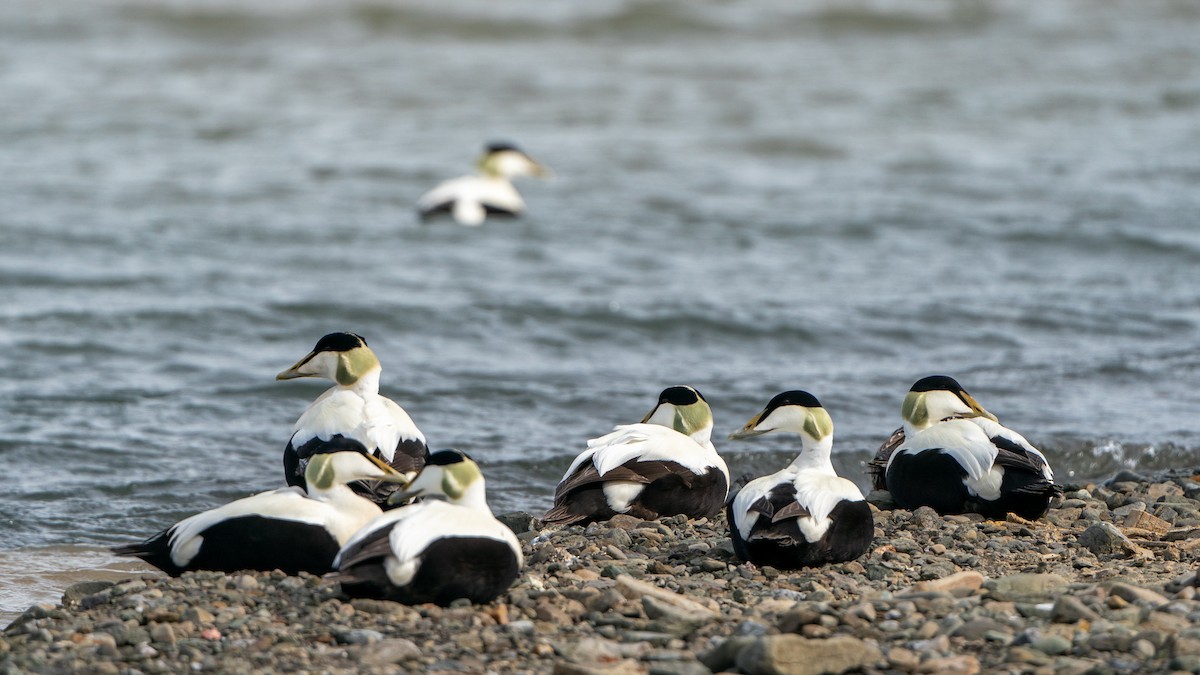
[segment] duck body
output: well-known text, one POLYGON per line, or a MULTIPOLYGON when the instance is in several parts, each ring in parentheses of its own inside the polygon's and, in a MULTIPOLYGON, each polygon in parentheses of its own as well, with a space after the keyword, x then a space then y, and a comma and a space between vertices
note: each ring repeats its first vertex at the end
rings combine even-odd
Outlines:
POLYGON ((382 463, 355 452, 318 455, 309 463, 310 475, 314 482, 307 492, 294 486, 256 494, 187 518, 142 542, 113 548, 115 554, 138 557, 172 576, 177 576, 188 570, 212 570, 228 572, 240 570, 281 570, 291 575, 302 571, 317 574, 328 572, 339 549, 358 529, 382 513, 379 506, 353 492, 345 484, 352 480, 370 479, 397 480, 399 475, 382 463))
POLYGON ((1052 499, 1062 491, 1053 481, 1053 474, 1043 455, 1031 446, 1018 434, 994 422, 982 425, 979 420, 951 419, 911 435, 890 456, 886 472, 886 485, 896 503, 907 510, 929 505, 941 514, 977 512, 991 518, 1004 518, 1009 512, 1031 520, 1044 516, 1052 499), (990 437, 985 426, 994 434, 990 437))
POLYGON ((726 508, 735 554, 744 560, 781 569, 792 569, 853 560, 865 554, 874 538, 874 523, 870 507, 855 484, 840 477, 811 472, 797 472, 786 469, 775 474, 755 479, 741 489, 726 508))
POLYGON ((1018 433, 1003 426, 948 376, 933 376, 918 381, 906 396, 902 411, 904 423, 902 440, 890 452, 884 464, 884 482, 896 503, 907 510, 927 505, 944 514, 975 512, 994 518, 1003 518, 1009 512, 1031 520, 1043 516, 1054 497, 1063 491, 1054 481, 1053 472, 1044 455, 1018 433))
MULTIPOLYGON (((424 464, 428 451, 424 436, 403 408, 378 392, 381 369, 375 356, 361 337, 350 333, 335 333, 323 337, 311 353, 291 368, 279 374, 276 379, 318 377, 334 380, 336 384, 318 397, 301 415, 294 426, 283 456, 285 479, 289 485, 305 488, 305 466, 314 454, 351 450, 380 458, 402 474, 415 475, 424 464)), ((356 483, 351 487, 381 504, 394 489, 379 483, 356 483)))
POLYGON ((501 176, 465 175, 440 183, 418 199, 418 212, 423 221, 446 213, 461 225, 474 226, 482 225, 488 217, 516 217, 525 210, 525 202, 509 179, 501 176))
POLYGON ((711 443, 712 417, 707 402, 691 387, 677 386, 664 390, 655 409, 640 423, 615 427, 612 432, 588 442, 588 448, 574 459, 556 490, 554 507, 542 517, 549 524, 582 524, 606 520, 619 513, 649 520, 680 514, 690 518, 711 517, 720 512, 730 485, 728 468, 711 443))
POLYGON ((473 603, 488 603, 508 589, 519 575, 523 560, 519 543, 512 531, 487 512, 432 499, 393 509, 371 523, 342 550, 337 560, 338 572, 331 577, 340 583, 346 595, 390 600, 407 604, 433 603, 444 606, 460 598, 467 598, 473 603))
POLYGON ((420 217, 424 220, 447 213, 462 226, 481 226, 489 216, 516 217, 525 210, 525 202, 510 180, 519 176, 546 177, 550 171, 511 143, 492 143, 487 146, 484 153, 477 162, 477 173, 462 176, 442 182, 419 198, 417 206, 420 217))
POLYGON ((774 431, 794 432, 802 436, 802 451, 786 469, 748 482, 728 503, 726 512, 735 553, 742 559, 758 565, 768 565, 781 569, 792 569, 853 560, 865 554, 874 538, 874 521, 870 507, 855 483, 837 475, 831 461, 833 424, 831 418, 814 396, 804 391, 794 390, 777 395, 732 438, 744 438, 774 431))
POLYGON ((544 518, 548 523, 579 524, 606 520, 619 513, 649 520, 680 513, 690 518, 710 517, 719 512, 727 494, 729 483, 727 466, 715 451, 672 429, 652 424, 635 424, 616 427, 610 434, 589 441, 589 449, 577 456, 556 490, 554 507, 544 518))
POLYGON ((393 401, 368 388, 335 386, 326 391, 307 408, 297 421, 284 452, 285 477, 289 485, 304 487, 304 469, 308 459, 315 454, 344 450, 353 450, 380 458, 401 473, 415 473, 422 467, 428 451, 424 436, 403 409, 393 401))
POLYGON ((520 545, 513 531, 495 518, 487 504, 483 477, 476 464, 461 452, 450 450, 432 454, 429 463, 408 487, 404 497, 428 498, 388 511, 365 526, 345 544, 334 563, 338 570, 329 578, 339 582, 345 595, 384 599, 410 604, 431 602, 443 606, 463 597, 477 604, 489 602, 509 588, 519 575, 524 561, 520 545))

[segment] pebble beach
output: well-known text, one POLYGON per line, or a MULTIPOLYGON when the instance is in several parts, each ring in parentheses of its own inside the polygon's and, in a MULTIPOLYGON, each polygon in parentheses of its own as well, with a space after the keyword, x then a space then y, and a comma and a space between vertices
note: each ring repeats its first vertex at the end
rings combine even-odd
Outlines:
POLYGON ((1200 617, 1196 565, 1200 550, 1200 476, 1189 470, 1150 478, 1125 472, 1104 483, 1068 485, 1066 495, 1043 519, 992 521, 973 514, 941 516, 929 509, 896 510, 885 492, 871 493, 877 534, 870 552, 856 561, 794 571, 760 568, 734 559, 723 515, 712 520, 675 517, 652 523, 624 516, 584 527, 547 528, 525 512, 501 515, 522 540, 527 564, 517 584, 490 605, 414 606, 344 597, 335 583, 308 574, 191 572, 175 579, 153 572, 121 582, 87 581, 66 588, 60 605, 34 605, 4 629, 0 642, 0 673, 382 673, 419 672, 697 675, 710 672, 771 673, 1089 673, 1200 671, 1200 617))

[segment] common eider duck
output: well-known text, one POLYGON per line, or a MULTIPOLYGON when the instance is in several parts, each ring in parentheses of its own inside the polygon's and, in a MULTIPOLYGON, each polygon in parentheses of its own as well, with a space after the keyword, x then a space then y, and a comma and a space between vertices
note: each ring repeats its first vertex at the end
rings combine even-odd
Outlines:
POLYGON ((477 173, 444 181, 418 199, 418 210, 422 220, 447 212, 461 225, 480 226, 489 215, 516 217, 525 210, 525 203, 510 180, 519 176, 548 177, 549 170, 511 143, 490 143, 476 164, 477 173))
MULTIPOLYGON (((996 420, 995 416, 987 411, 951 377, 937 375, 923 378, 913 385, 909 392, 927 391, 946 387, 957 388, 956 401, 944 407, 944 411, 954 411, 945 417, 926 421, 930 424, 937 421, 945 421, 949 419, 996 420)), ((874 458, 868 462, 868 474, 871 480, 873 490, 886 490, 886 468, 892 453, 903 444, 906 438, 906 425, 901 425, 879 447, 874 458)), ((906 412, 902 408, 902 416, 906 412)))
MULTIPOLYGON (((289 485, 305 487, 305 464, 314 454, 339 450, 354 450, 380 458, 402 474, 415 475, 424 464, 428 451, 425 438, 409 416, 398 404, 378 393, 381 368, 378 358, 360 335, 340 331, 323 336, 310 353, 294 365, 276 376, 277 380, 314 377, 332 380, 336 384, 316 399, 297 420, 283 456, 285 479, 289 485)), ((379 503, 384 503, 395 488, 384 484, 356 483, 351 487, 379 503)))
POLYGON ((478 465, 461 451, 446 450, 433 453, 424 468, 406 489, 403 498, 415 497, 421 500, 383 513, 348 541, 336 558, 336 571, 327 577, 340 583, 345 595, 391 600, 408 604, 433 603, 444 606, 463 597, 474 603, 488 603, 502 593, 518 578, 523 562, 521 547, 513 531, 495 518, 487 504, 485 482, 478 465))
POLYGON ((885 471, 886 487, 898 505, 908 510, 927 505, 944 514, 975 512, 994 518, 1003 518, 1009 512, 1030 520, 1043 516, 1055 496, 1062 492, 1045 457, 1021 435, 999 424, 995 416, 983 409, 954 379, 947 376, 931 376, 920 380, 911 388, 902 405, 905 439, 888 458, 885 471))
POLYGON ((717 453, 710 440, 713 421, 709 405, 697 390, 688 386, 673 386, 662 392, 655 408, 638 424, 617 426, 609 434, 589 441, 587 450, 576 457, 556 489, 554 505, 544 516, 545 522, 553 524, 575 524, 606 520, 619 513, 649 520, 681 513, 691 518, 711 517, 719 513, 728 491, 729 475, 726 463, 717 453))
POLYGON ((211 570, 229 572, 240 570, 280 570, 293 575, 302 571, 317 574, 329 573, 338 550, 363 526, 382 513, 378 505, 352 491, 346 484, 357 480, 405 481, 404 476, 374 457, 351 451, 316 454, 306 464, 307 489, 288 487, 256 494, 189 517, 139 543, 111 548, 116 555, 137 557, 172 576, 178 576, 187 570, 211 570))
POLYGON ((730 435, 730 439, 741 439, 776 431, 800 434, 802 451, 784 470, 753 480, 740 489, 727 504, 727 515, 734 551, 742 559, 757 565, 768 565, 781 569, 794 569, 856 559, 868 551, 874 535, 874 522, 870 507, 855 483, 837 475, 831 461, 833 426, 831 417, 814 396, 804 391, 795 390, 778 394, 740 430, 730 435))

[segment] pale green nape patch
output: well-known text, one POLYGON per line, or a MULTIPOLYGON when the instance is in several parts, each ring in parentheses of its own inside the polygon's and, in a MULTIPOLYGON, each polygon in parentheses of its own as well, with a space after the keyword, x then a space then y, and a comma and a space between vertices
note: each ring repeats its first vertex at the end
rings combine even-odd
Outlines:
POLYGON ((804 430, 813 438, 817 440, 822 440, 832 434, 834 429, 832 418, 824 408, 809 408, 805 417, 804 424, 804 430))
POLYGON ((495 177, 500 176, 500 172, 498 166, 499 161, 496 153, 488 153, 480 158, 476 164, 477 171, 482 175, 495 177))
POLYGON ((464 461, 452 465, 444 472, 441 488, 442 492, 452 500, 461 499, 470 485, 482 475, 474 462, 464 461))
POLYGON ((711 409, 705 401, 698 399, 695 403, 676 408, 673 424, 674 430, 689 436, 711 424, 712 420, 711 409))
POLYGON ((379 365, 378 357, 368 347, 362 346, 339 354, 337 362, 337 370, 335 374, 335 381, 342 386, 350 386, 354 384, 367 372, 379 365))
POLYGON ((925 398, 926 394, 923 392, 909 392, 905 397, 902 406, 902 417, 916 428, 922 428, 928 424, 928 409, 925 403, 925 398))
POLYGON ((310 487, 321 490, 331 489, 335 485, 336 475, 334 468, 333 455, 327 454, 318 454, 311 459, 305 471, 305 480, 310 487))

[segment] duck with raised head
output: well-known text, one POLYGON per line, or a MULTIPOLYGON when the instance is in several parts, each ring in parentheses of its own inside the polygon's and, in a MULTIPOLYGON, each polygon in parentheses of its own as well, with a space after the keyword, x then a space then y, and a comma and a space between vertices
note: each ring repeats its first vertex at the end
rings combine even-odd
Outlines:
POLYGON ((578 524, 606 520, 619 513, 649 520, 681 513, 691 518, 711 517, 719 513, 729 488, 728 468, 711 443, 713 420, 710 407, 702 395, 693 387, 680 385, 667 388, 660 395, 656 407, 637 424, 617 426, 607 435, 588 441, 588 448, 574 459, 556 490, 554 505, 544 516, 544 521, 551 524, 578 524))
POLYGON ((511 182, 514 177, 528 176, 542 178, 550 176, 550 170, 510 142, 495 142, 487 145, 483 154, 476 163, 476 173, 444 181, 418 199, 418 211, 423 220, 442 214, 448 214, 461 225, 476 226, 483 224, 488 216, 518 217, 525 209, 525 202, 511 182))
POLYGON ((189 517, 139 543, 115 547, 111 550, 117 555, 138 557, 172 576, 177 576, 188 570, 213 570, 227 572, 242 570, 281 570, 289 574, 304 572, 323 574, 333 569, 333 561, 339 549, 359 529, 382 513, 378 505, 352 491, 346 484, 362 480, 405 482, 405 477, 375 457, 352 451, 315 454, 308 460, 306 470, 306 489, 288 487, 256 494, 189 517))
POLYGON ((870 507, 855 483, 837 475, 831 461, 834 422, 813 394, 798 389, 777 395, 741 429, 731 435, 730 439, 742 439, 772 432, 796 433, 801 437, 802 449, 798 456, 783 470, 753 480, 740 489, 727 504, 727 515, 734 551, 742 559, 757 565, 769 565, 783 570, 853 560, 866 553, 874 537, 874 522, 870 507))
MULTIPOLYGON (((275 376, 277 380, 313 377, 331 380, 336 384, 318 397, 299 417, 284 452, 285 479, 289 485, 305 487, 305 465, 314 454, 339 450, 355 450, 381 459, 397 471, 410 477, 420 470, 428 454, 425 438, 407 413, 395 402, 379 394, 381 366, 378 358, 360 335, 340 331, 326 335, 319 340, 311 352, 291 367, 275 376)), ((384 503, 395 488, 384 483, 356 483, 351 487, 379 503, 384 503)))
POLYGON ((348 596, 384 599, 410 604, 433 603, 444 606, 463 597, 474 603, 488 603, 509 588, 519 575, 524 561, 520 545, 512 530, 495 518, 487 504, 484 478, 476 462, 458 450, 445 450, 433 453, 420 473, 396 499, 403 501, 412 498, 420 500, 385 512, 345 543, 336 560, 337 571, 327 577, 339 583, 348 596))
POLYGON ((887 488, 898 505, 908 510, 927 505, 944 514, 977 512, 989 517, 1002 518, 1009 512, 1030 520, 1043 516, 1054 497, 1062 492, 1044 455, 1018 433, 1003 426, 951 377, 939 375, 923 378, 915 383, 905 397, 902 408, 904 438, 887 459, 884 476, 887 488))

